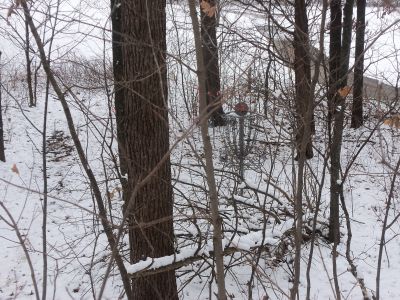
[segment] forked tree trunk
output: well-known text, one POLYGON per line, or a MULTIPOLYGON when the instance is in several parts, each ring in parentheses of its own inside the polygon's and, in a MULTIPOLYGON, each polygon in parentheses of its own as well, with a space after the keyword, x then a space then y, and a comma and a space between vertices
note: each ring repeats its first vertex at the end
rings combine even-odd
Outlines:
MULTIPOLYGON (((122 70, 124 85, 124 99, 118 119, 120 117, 118 130, 122 130, 124 134, 123 140, 119 140, 126 154, 125 160, 128 177, 127 185, 124 191, 129 217, 130 258, 133 264, 147 257, 161 257, 174 254, 173 215, 173 199, 171 181, 170 159, 167 154, 169 149, 169 130, 167 101, 166 44, 166 0, 121 0, 121 31, 123 39, 122 48, 122 70)), ((146 277, 132 279, 133 300, 178 299, 175 273, 173 270, 146 277)))
POLYGON ((333 127, 332 138, 330 147, 331 161, 331 188, 330 193, 331 199, 330 204, 329 241, 339 243, 339 197, 342 186, 340 181, 341 155, 341 151, 344 122, 345 98, 338 91, 347 85, 347 81, 349 61, 349 57, 351 40, 351 33, 352 13, 354 0, 346 0, 344 10, 343 38, 341 28, 341 0, 332 0, 331 5, 330 61, 330 75, 328 99, 330 110, 329 122, 333 116, 333 127))
POLYGON ((206 70, 206 87, 208 111, 212 111, 211 120, 213 126, 224 126, 225 124, 224 113, 221 101, 222 99, 220 77, 218 51, 218 43, 216 34, 217 22, 217 11, 216 13, 217 0, 200 0, 200 3, 208 3, 210 6, 210 10, 205 10, 203 5, 201 9, 201 32, 203 55, 204 63, 206 70))
POLYGON ((363 125, 363 85, 364 63, 364 54, 365 32, 365 18, 366 0, 357 0, 357 10, 356 33, 355 63, 354 74, 354 81, 353 104, 352 109, 351 128, 358 128, 363 125))

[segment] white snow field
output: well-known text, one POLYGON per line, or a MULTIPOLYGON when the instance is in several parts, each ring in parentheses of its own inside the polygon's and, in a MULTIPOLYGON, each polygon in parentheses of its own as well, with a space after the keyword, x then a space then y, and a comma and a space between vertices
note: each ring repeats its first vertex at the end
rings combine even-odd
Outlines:
MULTIPOLYGON (((116 267, 112 269, 108 280, 104 280, 111 252, 97 215, 97 209, 90 186, 73 145, 61 105, 54 92, 50 89, 45 137, 47 172, 47 189, 46 252, 43 254, 43 207, 44 203, 43 140, 46 80, 42 69, 38 70, 37 107, 29 107, 23 41, 25 33, 22 12, 18 9, 7 18, 10 1, 1 1, 0 37, 3 123, 7 162, 0 162, 0 299, 36 299, 33 281, 42 295, 43 259, 47 257, 47 299, 97 299, 104 284, 103 299, 124 299, 123 287, 116 267)), ((274 77, 269 79, 270 93, 266 117, 263 108, 263 90, 270 43, 263 28, 268 24, 266 16, 252 8, 231 4, 222 7, 218 34, 220 45, 221 78, 225 102, 224 108, 234 120, 233 105, 241 100, 247 102, 252 110, 246 124, 246 139, 249 152, 245 160, 245 174, 242 183, 237 178, 237 121, 225 127, 208 129, 212 140, 221 214, 223 218, 227 293, 230 299, 288 299, 293 277, 293 204, 296 186, 297 163, 294 159, 293 115, 289 110, 293 97, 293 73, 285 64, 273 63, 274 77)), ((217 299, 212 256, 212 227, 209 221, 209 205, 206 193, 207 186, 202 164, 203 152, 200 133, 196 122, 197 108, 197 84, 191 22, 185 0, 167 4, 168 63, 171 154, 174 194, 174 218, 177 254, 168 257, 148 258, 134 265, 129 264, 127 235, 120 240, 128 272, 132 273, 191 260, 176 271, 180 299, 217 299)), ((63 1, 57 11, 56 0, 32 2, 34 19, 45 41, 49 41, 53 24, 57 23, 51 52, 52 66, 67 95, 75 126, 102 191, 116 233, 122 217, 122 198, 116 163, 118 155, 112 87, 112 59, 108 1, 63 1)), ((398 284, 400 269, 400 214, 398 170, 400 129, 383 123, 382 117, 389 109, 390 99, 365 99, 366 124, 358 130, 350 129, 350 113, 348 108, 342 148, 342 171, 345 176, 343 197, 348 211, 352 234, 349 256, 353 261, 370 297, 376 293, 379 255, 383 225, 387 214, 380 279, 380 297, 385 300, 400 299, 398 284)), ((320 101, 316 109, 316 133, 314 137, 314 158, 308 161, 305 175, 304 220, 304 242, 301 262, 300 299, 306 299, 307 287, 310 287, 310 299, 335 299, 332 263, 332 245, 326 242, 329 213, 329 169, 326 165, 327 138, 323 87, 315 93, 320 101), (315 213, 317 234, 313 246, 310 240, 315 213), (310 285, 306 284, 308 266, 310 285), (314 255, 309 263, 311 247, 314 255)), ((381 8, 368 8, 366 76, 396 86, 400 70, 400 10, 384 14, 381 8)), ((362 292, 346 258, 348 235, 345 215, 341 209, 341 241, 336 259, 338 279, 342 299, 362 299, 362 292)), ((321 8, 314 6, 310 13, 312 41, 317 48, 321 8)), ((33 66, 39 66, 35 43, 31 38, 33 66)), ((276 11, 276 20, 290 30, 290 24, 276 11)), ((394 106, 393 112, 385 118, 396 115, 398 107, 394 106)), ((328 37, 325 33, 325 54, 328 48, 328 37)), ((277 31, 277 39, 286 35, 277 31)))

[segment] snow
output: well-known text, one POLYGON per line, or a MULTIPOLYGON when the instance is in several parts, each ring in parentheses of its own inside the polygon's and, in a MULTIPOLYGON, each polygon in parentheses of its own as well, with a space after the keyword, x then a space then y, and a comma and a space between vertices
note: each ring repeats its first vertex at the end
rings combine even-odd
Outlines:
MULTIPOLYGON (((257 275, 252 287, 253 299, 263 299, 266 290, 271 299, 283 299, 291 286, 291 262, 293 256, 290 232, 293 226, 292 211, 296 162, 292 161, 292 147, 289 127, 291 115, 285 114, 284 105, 278 101, 270 117, 260 123, 263 131, 257 139, 277 144, 256 144, 247 158, 245 183, 235 184, 229 172, 235 172, 235 161, 221 161, 218 155, 228 150, 225 129, 210 129, 215 155, 221 214, 224 219, 224 250, 235 249, 223 259, 227 268, 226 279, 230 295, 236 299, 248 299, 248 282, 254 269, 257 275), (262 245, 266 248, 255 266, 257 251, 262 245), (280 252, 286 245, 288 250, 282 257, 280 252), (272 215, 279 217, 279 224, 272 215)), ((47 245, 49 261, 48 298, 63 299, 94 299, 93 291, 99 290, 109 260, 110 250, 98 221, 90 187, 74 150, 66 156, 67 147, 72 145, 61 106, 52 93, 49 102, 47 140, 54 139, 60 131, 65 134, 57 149, 47 155, 48 197, 47 245)), ((189 112, 196 112, 196 77, 187 67, 181 75, 179 61, 169 58, 170 96, 171 143, 180 140, 172 154, 175 201, 174 217, 176 240, 175 254, 163 257, 147 258, 135 264, 125 263, 129 273, 152 270, 198 256, 207 264, 192 264, 177 270, 181 299, 207 299, 216 289, 211 270, 213 247, 213 228, 209 221, 209 204, 205 192, 206 184, 200 160, 202 152, 198 127, 192 126, 195 115, 189 116, 182 99, 190 99, 189 112)), ((10 211, 25 239, 40 291, 43 280, 42 245, 43 169, 41 158, 44 102, 43 97, 44 78, 41 73, 38 106, 32 109, 27 106, 26 84, 18 75, 23 74, 23 53, 6 32, 3 19, 0 43, 3 54, 3 83, 8 92, 2 92, 7 163, 0 163, 0 201, 10 211), (10 171, 15 162, 20 174, 10 171)), ((380 125, 352 166, 344 183, 344 196, 350 216, 352 231, 351 257, 357 267, 358 278, 362 278, 371 294, 376 290, 375 282, 382 225, 393 173, 382 161, 394 166, 400 154, 398 144, 400 135, 397 128, 380 125)), ((119 194, 112 155, 117 153, 115 130, 109 126, 109 111, 105 90, 87 90, 76 88, 79 93, 78 99, 68 98, 80 137, 90 158, 89 166, 99 180, 104 199, 112 212, 114 227, 120 224, 122 200, 119 194), (104 139, 109 144, 103 149, 104 139)), ((110 62, 109 3, 104 1, 88 1, 83 3, 65 2, 61 10, 64 21, 60 23, 53 54, 55 67, 65 66, 70 58, 82 57, 88 59, 105 57, 110 62)), ((0 299, 34 299, 32 281, 26 258, 13 229, 4 222, 9 220, 4 210, 0 210, 0 238, 2 246, 0 286, 0 299)), ((263 64, 255 65, 253 54, 265 59, 265 53, 241 40, 237 48, 224 49, 221 58, 224 90, 231 95, 224 107, 228 110, 237 99, 250 100, 255 95, 243 95, 232 88, 233 83, 240 85, 248 66, 253 64, 255 73, 263 70, 263 64)), ((399 27, 395 25, 367 49, 367 74, 383 83, 395 83, 398 75, 399 27)), ((182 3, 168 6, 168 50, 177 57, 179 48, 183 64, 194 67, 195 63, 187 9, 182 3)), ((333 299, 332 278, 332 247, 320 237, 315 240, 311 274, 311 299, 333 299)), ((400 225, 398 219, 387 232, 381 277, 381 299, 400 299, 397 280, 400 271, 399 242, 400 225)), ((313 193, 304 201, 305 219, 311 227, 317 191, 321 187, 321 208, 316 229, 326 236, 329 208, 329 173, 322 188, 323 157, 318 155, 309 162, 307 178, 313 193)), ((266 43, 265 38, 253 27, 266 25, 262 15, 228 8, 222 19, 226 27, 219 29, 220 37, 227 45, 238 37, 227 30, 239 30, 244 36, 266 43)), ((345 129, 342 153, 342 171, 346 169, 374 126, 381 121, 372 116, 377 109, 373 102, 366 102, 369 117, 365 127, 357 130, 345 129)), ((347 234, 345 223, 341 221, 341 242, 338 247, 337 267, 343 298, 359 300, 362 296, 345 258, 347 234)), ((398 21, 399 15, 397 11, 383 17, 374 10, 368 9, 369 41, 374 40, 382 29, 398 21)), ((104 299, 116 299, 122 290, 118 272, 113 270, 105 291, 104 299)), ((304 300, 307 286, 306 274, 308 255, 311 245, 308 241, 303 247, 299 298, 304 300)), ((392 208, 389 212, 389 223, 399 215, 397 181, 392 208)), ((315 137, 315 145, 323 154, 326 149, 324 132, 319 131, 315 137)), ((287 85, 283 84, 273 92, 273 97, 285 99, 287 85)), ((22 29, 23 25, 15 14, 10 20, 12 26, 22 29)), ((282 66, 282 81, 289 80, 290 71, 282 66)), ((127 250, 127 236, 119 242, 127 250)), ((38 10, 35 20, 40 20, 44 13, 38 10)), ((67 81, 74 82, 87 79, 72 77, 67 81)), ((317 34, 317 26, 312 26, 313 33, 317 34)), ((254 112, 260 108, 252 104, 254 112)), ((9 4, 2 2, 3 9, 9 4)))
POLYGON ((126 268, 128 273, 133 274, 144 270, 161 268, 172 264, 178 262, 182 261, 188 258, 194 257, 196 255, 201 255, 202 251, 196 248, 192 247, 186 247, 179 250, 178 254, 157 258, 147 258, 144 260, 134 264, 127 264, 126 268))

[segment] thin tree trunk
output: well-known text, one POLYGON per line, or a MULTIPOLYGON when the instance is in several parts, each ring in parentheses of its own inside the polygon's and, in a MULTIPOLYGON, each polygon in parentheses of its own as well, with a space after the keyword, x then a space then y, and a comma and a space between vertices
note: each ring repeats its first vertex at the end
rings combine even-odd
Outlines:
POLYGON ((330 148, 331 162, 331 189, 330 193, 331 199, 330 205, 329 240, 332 242, 339 243, 339 198, 342 185, 340 181, 341 155, 341 149, 344 123, 345 97, 339 93, 340 89, 345 87, 347 83, 350 47, 351 43, 351 28, 352 13, 354 0, 347 0, 345 4, 344 13, 343 38, 341 32, 341 7, 340 0, 335 0, 331 2, 331 23, 330 46, 330 75, 328 100, 330 103, 330 112, 334 119, 332 137, 330 148))
POLYGON ((330 148, 331 162, 331 189, 330 194, 331 198, 330 205, 329 240, 335 243, 339 243, 339 197, 341 188, 340 177, 340 171, 341 165, 340 161, 343 130, 344 122, 345 98, 340 95, 339 90, 347 85, 351 39, 353 0, 347 0, 345 4, 344 13, 343 38, 341 32, 341 12, 340 1, 331 1, 331 24, 330 47, 330 75, 328 100, 330 103, 330 112, 334 119, 332 137, 330 148))
POLYGON ((341 84, 340 80, 341 70, 342 15, 340 0, 332 0, 330 4, 331 15, 330 30, 329 84, 328 99, 328 127, 331 128, 332 117, 333 119, 333 135, 330 146, 331 162, 331 182, 330 199, 329 239, 333 244, 333 251, 332 260, 334 284, 335 284, 336 298, 340 300, 340 290, 337 277, 336 250, 340 239, 339 232, 339 200, 340 182, 338 182, 340 170, 340 161, 341 139, 340 124, 343 124, 344 110, 344 102, 338 93, 341 84))
POLYGON ((385 250, 387 242, 386 239, 386 234, 387 230, 390 230, 391 225, 388 225, 390 214, 390 210, 393 209, 392 204, 395 198, 396 190, 396 180, 399 175, 400 165, 400 158, 399 158, 396 165, 393 169, 393 176, 391 181, 390 188, 387 201, 385 201, 386 203, 384 219, 383 221, 381 235, 379 245, 378 259, 376 279, 376 291, 375 300, 380 300, 380 283, 382 269, 382 265, 383 253, 385 250))
POLYGON ((341 151, 344 122, 345 98, 340 91, 347 83, 348 58, 350 49, 351 32, 350 21, 352 13, 352 0, 347 0, 345 4, 345 19, 346 23, 343 32, 343 41, 341 28, 342 24, 341 4, 341 0, 333 0, 330 5, 331 9, 330 55, 329 86, 328 98, 329 114, 328 121, 330 125, 333 116, 333 129, 330 147, 331 162, 330 195, 329 239, 333 244, 332 258, 333 276, 336 295, 336 299, 341 299, 341 293, 338 280, 337 259, 337 247, 340 241, 339 214, 339 198, 343 183, 340 178, 341 162, 341 151))
MULTIPOLYGON (((343 104, 343 100, 338 93, 340 86, 340 74, 341 42, 341 0, 332 0, 330 4, 331 13, 330 34, 330 50, 329 73, 329 91, 328 95, 329 113, 330 114, 328 122, 332 120, 333 115, 335 118, 334 123, 336 124, 343 123, 343 104)), ((334 129, 331 145, 331 189, 330 193, 331 197, 330 206, 329 239, 332 242, 339 242, 339 185, 336 181, 339 179, 340 165, 340 158, 341 138, 339 132, 334 129)))
POLYGON ((313 106, 312 102, 311 87, 311 71, 309 47, 308 26, 308 21, 306 11, 306 4, 304 0, 295 0, 295 18, 294 49, 295 58, 294 61, 296 94, 295 98, 296 104, 297 126, 296 140, 297 152, 297 157, 299 162, 298 167, 295 204, 295 245, 294 276, 293 285, 290 295, 290 300, 296 300, 298 293, 298 289, 300 281, 301 263, 302 226, 303 208, 302 206, 305 160, 313 156, 311 139, 313 106))
POLYGON ((25 20, 25 47, 26 67, 26 72, 28 88, 29 100, 29 106, 31 107, 36 106, 36 103, 35 103, 33 90, 32 79, 31 63, 30 54, 30 44, 29 29, 29 25, 27 20, 25 20))
POLYGON ((337 105, 338 100, 336 96, 340 85, 341 56, 342 28, 342 21, 341 0, 331 0, 330 5, 330 34, 329 57, 329 78, 328 101, 328 122, 331 122, 337 105))
POLYGON ((2 106, 2 78, 1 73, 2 75, 1 64, 1 57, 2 53, 0 50, 0 160, 4 162, 6 161, 5 156, 4 134, 3 126, 2 111, 3 107, 2 106))
MULTIPOLYGON (((50 94, 50 81, 48 76, 46 80, 45 95, 44 104, 42 138, 42 163, 43 171, 42 169, 43 185, 43 194, 42 209, 43 213, 42 218, 42 251, 43 263, 42 286, 42 300, 47 300, 48 270, 48 262, 47 239, 48 196, 48 184, 47 161, 47 136, 48 106, 50 94)), ((58 24, 58 20, 60 4, 60 1, 57 1, 56 11, 54 13, 54 23, 51 30, 51 34, 48 46, 48 54, 47 59, 49 66, 51 59, 51 53, 54 40, 55 33, 56 27, 58 24)), ((29 26, 25 29, 29 32, 29 26)), ((36 79, 35 81, 35 89, 36 87, 36 79)), ((35 106, 36 104, 36 97, 35 100, 35 106)))
MULTIPOLYGON (((213 126, 224 126, 226 123, 224 117, 224 113, 221 101, 222 99, 220 77, 218 51, 218 43, 216 34, 217 22, 217 14, 216 9, 213 14, 209 13, 205 13, 203 9, 201 9, 201 38, 202 44, 204 65, 206 70, 206 90, 208 111, 212 111, 211 120, 213 126)), ((210 4, 211 10, 217 6, 217 0, 200 0, 200 3, 205 2, 210 4)))
MULTIPOLYGON (((124 133, 123 140, 118 140, 126 154, 122 162, 127 164, 121 168, 126 168, 128 177, 127 185, 124 190, 127 211, 129 218, 130 259, 133 264, 147 257, 157 258, 174 254, 173 215, 173 197, 172 192, 170 162, 169 157, 162 165, 158 164, 169 151, 169 131, 167 97, 167 80, 165 55, 166 49, 166 0, 121 0, 121 31, 123 38, 122 49, 122 77, 125 85, 123 97, 123 105, 118 116, 118 129, 124 133), (141 182, 151 171, 156 171, 142 187, 141 182), (143 227, 145 223, 154 223, 154 225, 143 227), (140 190, 133 194, 134 190, 139 186, 140 190)), ((178 299, 177 288, 174 269, 147 277, 132 278, 133 300, 178 299)))
POLYGON ((43 171, 42 169, 43 187, 43 196, 42 209, 43 213, 42 220, 42 246, 43 268, 42 296, 42 300, 45 300, 47 296, 48 259, 47 246, 47 225, 48 203, 48 197, 47 162, 47 119, 48 109, 49 91, 50 83, 48 78, 46 82, 46 87, 45 104, 43 116, 42 144, 42 163, 43 171))
POLYGON ((351 128, 358 128, 363 125, 363 87, 364 65, 364 55, 365 33, 365 18, 366 0, 357 0, 356 42, 355 55, 354 80, 353 102, 351 124, 351 128))
POLYGON ((195 4, 195 0, 188 0, 193 29, 195 44, 198 74, 200 107, 200 122, 201 132, 204 148, 206 162, 205 163, 206 178, 209 189, 209 196, 210 202, 212 223, 214 228, 213 235, 213 245, 215 254, 216 272, 216 276, 218 288, 218 300, 227 300, 224 273, 224 258, 222 241, 223 237, 222 228, 222 219, 219 213, 218 200, 218 196, 215 178, 212 151, 212 147, 209 136, 207 123, 208 119, 206 89, 206 71, 203 58, 203 51, 201 51, 201 38, 196 9, 195 4))

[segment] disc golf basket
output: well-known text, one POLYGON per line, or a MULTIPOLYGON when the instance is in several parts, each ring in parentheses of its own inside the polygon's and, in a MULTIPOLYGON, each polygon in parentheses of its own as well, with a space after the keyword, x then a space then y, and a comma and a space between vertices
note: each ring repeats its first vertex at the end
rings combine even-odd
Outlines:
POLYGON ((245 169, 246 159, 251 152, 255 142, 257 133, 254 126, 257 122, 257 115, 250 112, 249 107, 245 102, 239 102, 234 107, 234 111, 227 114, 228 124, 225 128, 225 146, 223 158, 229 163, 230 163, 236 167, 241 178, 243 178, 245 169))

